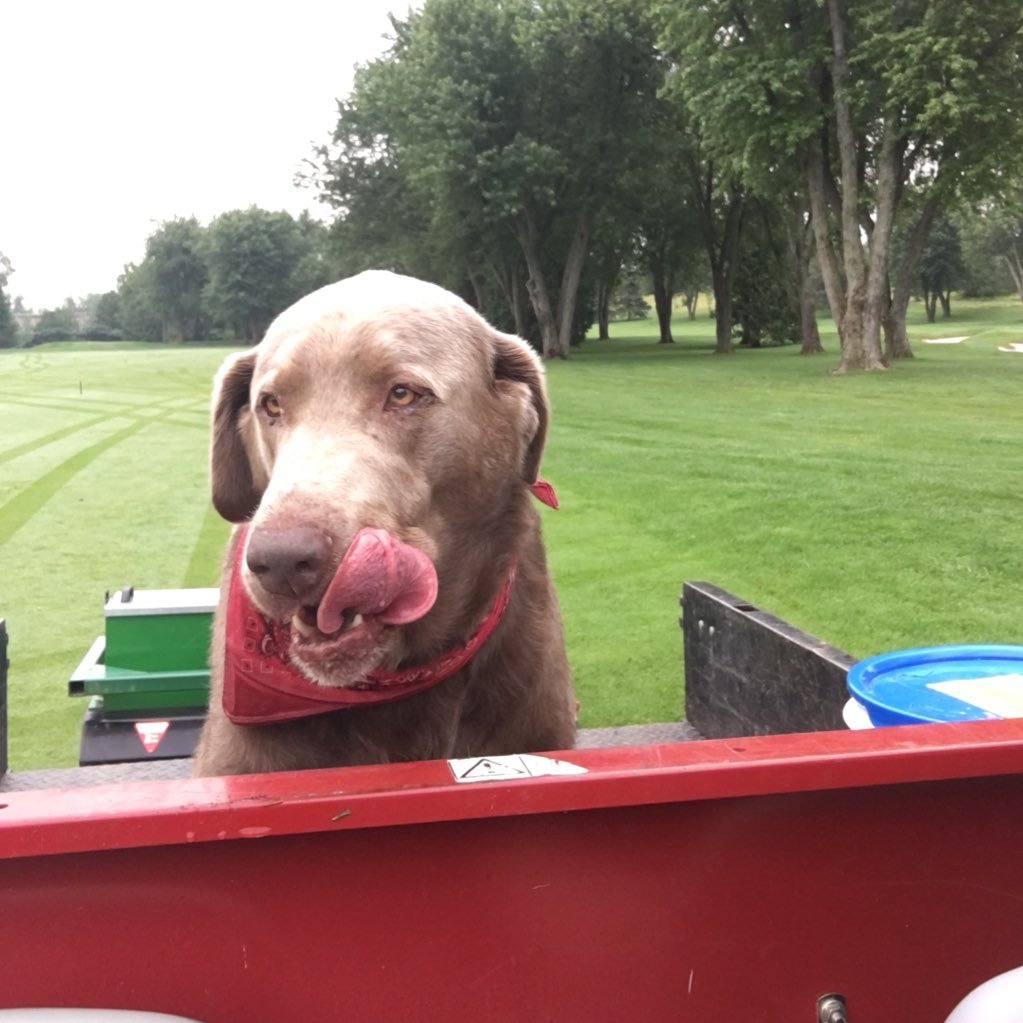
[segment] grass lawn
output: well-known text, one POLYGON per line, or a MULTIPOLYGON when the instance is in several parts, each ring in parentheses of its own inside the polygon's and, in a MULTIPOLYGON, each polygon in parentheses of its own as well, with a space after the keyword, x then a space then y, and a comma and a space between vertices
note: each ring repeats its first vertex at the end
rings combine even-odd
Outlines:
MULTIPOLYGON (((909 328, 917 357, 881 374, 834 377, 838 343, 825 332, 826 355, 803 358, 793 346, 714 356, 712 321, 677 319, 675 346, 658 346, 653 321, 613 325, 611 342, 588 341, 570 360, 548 366, 554 415, 544 471, 557 488, 562 510, 542 512, 586 727, 677 718, 683 709, 678 597, 683 579, 711 581, 858 656, 909 645, 991 641, 1023 643, 1023 355, 1000 353, 998 344, 1023 340, 1023 305, 1008 301, 953 304, 954 319, 927 326, 915 304, 909 328), (926 345, 922 338, 969 335, 961 345, 926 345)), ((206 486, 207 409, 210 380, 227 348, 96 344, 0 352, 0 387, 12 412, 0 441, 0 610, 10 628, 10 748, 15 769, 73 764, 84 703, 65 696, 67 677, 102 627, 103 591, 129 583, 141 588, 213 584, 227 527, 209 510, 206 486)))

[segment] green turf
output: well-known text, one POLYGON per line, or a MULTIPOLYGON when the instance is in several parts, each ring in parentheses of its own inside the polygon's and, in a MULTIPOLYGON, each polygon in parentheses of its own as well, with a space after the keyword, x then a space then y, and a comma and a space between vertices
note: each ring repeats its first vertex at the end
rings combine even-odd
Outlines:
MULTIPOLYGON (((955 319, 930 326, 910 318, 917 357, 882 374, 833 376, 837 343, 825 332, 826 355, 803 358, 793 346, 714 356, 711 320, 677 320, 675 346, 657 346, 652 321, 613 325, 611 342, 588 341, 568 362, 548 366, 554 415, 544 470, 558 490, 562 510, 542 512, 586 726, 672 719, 682 712, 678 600, 682 581, 703 579, 723 587, 858 656, 911 645, 967 641, 1023 642, 1023 476, 1020 459, 1023 356, 997 352, 1004 341, 1023 341, 1023 306, 1008 301, 954 306, 955 319), (922 337, 969 334, 962 345, 927 346, 922 337)), ((11 635, 10 745, 15 768, 74 763, 82 704, 66 697, 66 678, 102 626, 102 591, 130 582, 140 587, 212 584, 226 528, 209 509, 206 491, 206 426, 209 382, 227 348, 56 346, 0 354, 0 384, 10 412, 0 445, 0 613, 8 618, 11 635)))
POLYGON ((214 584, 227 524, 209 521, 206 470, 208 392, 212 374, 228 349, 205 348, 95 345, 56 345, 0 355, 0 386, 10 412, 0 445, 0 538, 3 570, 0 585, 0 615, 7 617, 10 636, 9 746, 12 766, 20 768, 73 764, 77 758, 77 735, 85 702, 66 697, 67 678, 101 629, 104 592, 130 583, 140 588, 214 584))

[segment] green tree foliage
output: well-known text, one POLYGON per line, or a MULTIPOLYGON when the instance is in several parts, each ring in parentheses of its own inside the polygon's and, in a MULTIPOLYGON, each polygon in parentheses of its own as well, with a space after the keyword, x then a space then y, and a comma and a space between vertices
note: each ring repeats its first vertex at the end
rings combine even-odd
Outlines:
POLYGON ((202 301, 202 291, 208 276, 203 249, 204 230, 195 218, 167 220, 146 240, 144 260, 139 264, 126 266, 118 284, 119 307, 117 314, 125 335, 136 339, 177 343, 204 338, 206 330, 202 301))
POLYGON ((611 319, 629 321, 644 319, 649 315, 649 307, 644 297, 645 286, 646 282, 634 268, 628 268, 616 286, 612 295, 609 310, 611 319))
POLYGON ((953 220, 945 216, 936 219, 922 252, 918 273, 919 285, 924 299, 927 322, 934 322, 939 301, 945 318, 951 317, 951 292, 961 284, 964 274, 961 241, 959 231, 953 220))
POLYGON ((120 295, 115 290, 100 295, 93 309, 91 322, 90 326, 105 328, 111 331, 121 331, 122 325, 122 305, 120 295))
POLYGON ((75 301, 69 297, 61 307, 45 310, 40 316, 35 326, 29 345, 35 345, 51 341, 66 341, 75 338, 79 332, 75 301))
POLYGON ((798 276, 790 264, 793 254, 788 251, 784 220, 788 211, 764 200, 753 200, 737 253, 735 320, 741 345, 749 347, 796 342, 801 335, 799 295, 795 283, 798 276))
POLYGON ((1023 194, 1010 192, 1008 196, 996 201, 984 201, 956 218, 956 225, 961 238, 963 265, 963 291, 969 297, 986 297, 1014 289, 1023 302, 1023 194))
POLYGON ((641 6, 627 0, 556 0, 539 6, 530 0, 429 0, 422 9, 395 23, 395 43, 388 55, 360 71, 351 99, 342 105, 332 147, 322 149, 315 179, 342 216, 337 236, 350 244, 364 240, 379 263, 426 269, 425 275, 460 290, 459 281, 467 281, 479 303, 499 294, 516 325, 524 323, 527 300, 546 356, 565 356, 577 325, 576 308, 594 227, 632 162, 643 158, 634 143, 643 110, 655 101, 659 75, 652 29, 641 6))
POLYGON ((162 318, 157 304, 154 279, 154 268, 151 261, 144 260, 141 264, 127 264, 118 280, 118 294, 120 301, 121 328, 125 336, 134 340, 159 341, 163 334, 162 318))
POLYGON ((881 330, 885 327, 889 354, 908 354, 903 321, 916 265, 933 218, 956 197, 983 195, 1018 169, 1023 140, 1020 7, 1017 0, 908 0, 894 5, 884 0, 672 0, 659 6, 665 44, 678 57, 673 86, 698 122, 700 141, 709 158, 727 167, 756 192, 769 195, 773 178, 790 186, 786 168, 797 167, 811 208, 817 256, 842 345, 840 370, 882 367, 881 330), (892 229, 900 219, 907 236, 906 259, 895 269, 889 263, 892 229))
POLYGON ((630 201, 624 204, 636 245, 638 261, 649 274, 659 326, 659 344, 673 343, 671 321, 674 295, 680 290, 692 294, 705 286, 708 275, 708 254, 695 181, 686 171, 691 170, 692 142, 685 118, 676 104, 662 101, 652 107, 645 122, 644 160, 633 172, 637 180, 630 201))
POLYGON ((312 230, 307 223, 305 231, 290 214, 251 207, 226 213, 216 218, 207 229, 204 248, 209 277, 203 296, 214 321, 249 342, 257 342, 275 316, 304 293, 317 276, 318 267, 310 263, 312 230))
POLYGON ((324 223, 311 217, 307 212, 303 212, 296 221, 299 237, 298 259, 290 275, 290 282, 295 298, 317 289, 338 278, 336 263, 331 259, 329 230, 324 223))
POLYGON ((296 219, 286 212, 269 212, 254 207, 225 213, 205 228, 194 219, 172 221, 162 224, 146 242, 146 256, 140 264, 126 266, 115 293, 95 297, 89 320, 92 324, 137 340, 194 341, 208 336, 212 324, 218 326, 232 336, 255 342, 274 316, 299 297, 329 282, 336 274, 328 256, 329 240, 327 227, 305 214, 296 219))
POLYGON ((151 267, 152 301, 161 321, 161 340, 168 342, 178 343, 203 337, 202 292, 207 279, 207 267, 202 253, 203 229, 194 217, 165 222, 147 239, 145 260, 151 267))

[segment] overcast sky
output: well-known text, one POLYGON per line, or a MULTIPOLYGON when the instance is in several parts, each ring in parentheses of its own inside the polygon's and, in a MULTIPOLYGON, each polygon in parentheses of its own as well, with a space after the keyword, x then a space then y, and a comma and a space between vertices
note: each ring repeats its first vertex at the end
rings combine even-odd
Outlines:
POLYGON ((295 188, 291 180, 315 144, 327 141, 336 119, 335 100, 349 91, 355 64, 369 61, 387 48, 388 11, 406 14, 410 0, 249 0, 177 0, 169 4, 126 0, 2 0, 0 68, 0 249, 16 268, 6 290, 37 310, 62 304, 65 299, 113 289, 124 264, 142 259, 145 239, 162 220, 193 215, 204 223, 223 211, 255 205, 298 213, 307 208, 319 213, 313 193, 295 188))

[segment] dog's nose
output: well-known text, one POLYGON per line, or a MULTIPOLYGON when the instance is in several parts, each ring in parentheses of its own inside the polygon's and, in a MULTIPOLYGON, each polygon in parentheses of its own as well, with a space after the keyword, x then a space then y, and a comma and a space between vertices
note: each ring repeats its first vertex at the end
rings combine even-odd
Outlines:
POLYGON ((329 568, 331 549, 327 537, 317 529, 308 526, 296 525, 281 529, 269 528, 257 528, 250 533, 246 554, 247 566, 263 588, 272 594, 312 601, 318 598, 325 582, 325 576, 329 568))

